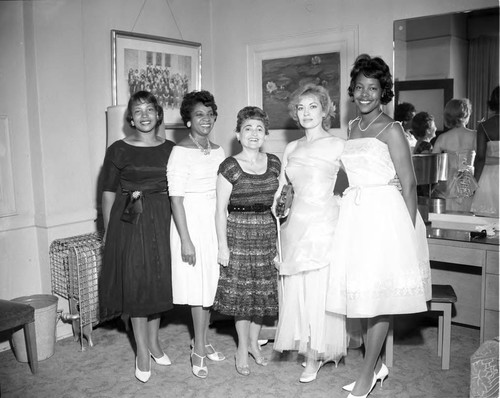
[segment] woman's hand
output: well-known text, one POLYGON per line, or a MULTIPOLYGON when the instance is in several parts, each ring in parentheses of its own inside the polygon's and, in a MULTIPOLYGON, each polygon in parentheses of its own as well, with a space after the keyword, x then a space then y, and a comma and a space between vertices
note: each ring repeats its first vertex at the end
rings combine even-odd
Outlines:
POLYGON ((183 262, 187 262, 190 265, 194 266, 196 263, 196 255, 195 248, 192 242, 190 240, 185 242, 181 242, 181 257, 183 262))
POLYGON ((228 263, 229 263, 230 253, 229 249, 226 245, 225 247, 219 247, 218 254, 218 263, 224 267, 227 267, 228 263))

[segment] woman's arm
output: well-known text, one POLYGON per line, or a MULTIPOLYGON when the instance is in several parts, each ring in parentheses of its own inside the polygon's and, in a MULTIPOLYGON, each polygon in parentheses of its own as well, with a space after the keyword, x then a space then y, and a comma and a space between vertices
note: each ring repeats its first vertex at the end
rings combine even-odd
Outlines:
POLYGON ((477 182, 479 181, 482 171, 484 167, 486 156, 487 142, 487 138, 485 133, 483 124, 479 124, 476 135, 476 154, 474 164, 474 176, 477 182))
POLYGON ((217 199, 216 203, 215 222, 218 241, 218 263, 224 267, 228 266, 230 254, 227 241, 227 209, 232 189, 232 185, 226 178, 219 174, 217 179, 216 190, 217 199))
POLYGON ((177 230, 180 236, 181 244, 181 253, 182 261, 194 266, 196 263, 196 257, 195 248, 190 238, 187 223, 185 209, 183 204, 184 198, 183 196, 171 196, 170 199, 171 201, 172 213, 177 230))
POLYGON ((110 217, 110 213, 116 197, 116 193, 115 192, 107 191, 103 191, 102 198, 102 207, 104 227, 105 233, 104 232, 103 243, 104 241, 105 243, 107 234, 109 221, 110 217))
POLYGON ((409 146, 408 145, 402 129, 399 124, 395 124, 390 128, 384 134, 395 169, 401 185, 401 192, 409 213, 409 214, 414 226, 416 221, 417 205, 416 184, 416 180, 409 146))

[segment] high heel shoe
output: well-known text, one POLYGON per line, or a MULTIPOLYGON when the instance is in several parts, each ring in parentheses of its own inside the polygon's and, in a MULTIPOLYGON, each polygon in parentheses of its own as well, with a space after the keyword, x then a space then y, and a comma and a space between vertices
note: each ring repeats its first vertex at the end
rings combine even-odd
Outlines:
POLYGON ((207 356, 201 356, 196 353, 193 348, 190 356, 191 358, 192 373, 197 377, 203 379, 207 377, 208 375, 208 369, 206 365, 204 367, 204 360, 207 356), (194 356, 198 357, 201 361, 201 362, 200 366, 194 364, 193 361, 193 356, 194 356))
MULTIPOLYGON (((376 375, 376 379, 381 381, 381 387, 383 386, 383 382, 388 376, 389 375, 389 371, 387 367, 383 362, 379 371, 378 371, 376 375)), ((351 392, 354 388, 355 382, 353 382, 349 384, 342 387, 345 391, 351 392)))
POLYGON ((235 367, 237 371, 240 375, 247 376, 251 375, 250 374, 250 370, 248 365, 239 366, 238 363, 238 354, 235 354, 235 367))
POLYGON ((163 355, 159 358, 156 358, 150 351, 150 354, 154 361, 159 365, 167 366, 171 365, 171 361, 169 357, 163 351, 163 355))
POLYGON ((221 352, 217 352, 211 344, 207 344, 209 345, 205 345, 205 347, 207 350, 211 350, 213 352, 206 354, 209 359, 213 361, 222 361, 226 358, 225 357, 221 352))
MULTIPOLYGON (((264 357, 265 356, 255 354, 251 349, 248 350, 249 354, 255 361, 257 365, 263 366, 267 366, 269 361, 268 358, 264 357)), ((259 350, 260 352, 260 349, 259 350)))
POLYGON ((311 373, 309 373, 305 371, 302 373, 299 379, 300 382, 303 383, 307 383, 311 382, 315 380, 320 369, 324 364, 323 360, 318 362, 318 367, 315 372, 311 373))
POLYGON ((351 393, 346 397, 348 398, 366 398, 371 392, 375 386, 377 382, 377 376, 374 372, 372 383, 370 388, 367 393, 361 396, 356 396, 351 393))
POLYGON ((146 383, 149 379, 151 375, 151 361, 149 365, 150 370, 148 371, 141 371, 138 367, 137 363, 137 359, 136 357, 135 370, 135 376, 137 379, 143 383, 146 383))

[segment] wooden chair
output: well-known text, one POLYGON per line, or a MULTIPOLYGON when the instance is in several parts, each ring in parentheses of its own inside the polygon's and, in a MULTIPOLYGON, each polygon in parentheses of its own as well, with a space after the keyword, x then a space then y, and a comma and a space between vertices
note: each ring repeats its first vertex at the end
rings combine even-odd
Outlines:
POLYGON ((33 374, 36 374, 38 370, 38 359, 35 329, 35 320, 34 315, 35 311, 34 307, 26 304, 0 299, 0 332, 6 331, 23 325, 27 351, 27 355, 31 370, 33 374))
MULTIPOLYGON (((442 370, 448 370, 450 365, 451 335, 451 316, 453 303, 457 302, 457 297, 453 288, 451 285, 436 285, 432 284, 432 298, 428 304, 428 311, 437 311, 441 312, 438 319, 438 330, 437 353, 442 359, 442 370)), ((393 315, 390 319, 389 333, 386 340, 385 357, 386 365, 391 368, 393 364, 393 315)))

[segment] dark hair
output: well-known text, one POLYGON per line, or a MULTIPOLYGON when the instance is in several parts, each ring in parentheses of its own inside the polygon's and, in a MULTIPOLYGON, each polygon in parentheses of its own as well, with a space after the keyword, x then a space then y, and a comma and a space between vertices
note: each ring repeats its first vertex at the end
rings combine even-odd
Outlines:
POLYGON ((181 104, 180 111, 181 117, 184 124, 187 128, 187 122, 191 120, 191 113, 195 106, 200 103, 207 107, 211 108, 216 119, 218 114, 217 111, 217 106, 214 99, 213 95, 209 92, 205 90, 199 91, 193 91, 188 93, 184 96, 181 104))
POLYGON ((257 120, 261 121, 264 125, 265 129, 265 134, 268 135, 269 133, 269 119, 267 113, 260 108, 255 106, 246 106, 239 111, 237 115, 237 122, 235 132, 241 132, 241 127, 244 121, 251 119, 252 120, 257 120))
POLYGON ((300 128, 299 120, 297 114, 297 107, 302 97, 310 95, 315 96, 321 104, 322 108, 326 115, 322 122, 322 127, 327 131, 331 125, 331 118, 335 117, 336 106, 331 100, 328 92, 325 87, 311 83, 301 86, 292 93, 290 101, 288 105, 289 114, 300 128))
POLYGON ((467 124, 469 118, 472 110, 472 106, 470 100, 466 98, 461 99, 453 99, 449 101, 445 106, 443 115, 444 117, 444 123, 447 128, 452 128, 467 124))
POLYGON ((499 86, 495 86, 497 87, 492 91, 490 99, 488 102, 488 106, 490 110, 496 113, 500 112, 499 111, 499 86))
POLYGON ((431 126, 431 125, 434 120, 433 116, 427 112, 419 112, 413 117, 412 122, 412 131, 413 135, 417 138, 423 138, 427 135, 427 131, 431 126))
POLYGON ((392 76, 389 67, 381 57, 373 57, 373 58, 366 54, 360 54, 357 58, 350 73, 351 81, 348 90, 349 97, 355 96, 353 95, 357 77, 361 74, 368 78, 378 79, 382 90, 381 103, 384 105, 388 104, 392 99, 394 97, 392 76))
POLYGON ((153 105, 158 115, 157 120, 156 127, 160 126, 163 122, 163 116, 164 118, 163 110, 162 106, 158 102, 155 96, 149 92, 145 91, 138 91, 131 96, 128 102, 126 116, 126 120, 132 128, 133 127, 131 123, 133 119, 132 109, 136 104, 140 104, 149 103, 153 105))
POLYGON ((416 110, 413 104, 404 102, 397 105, 396 106, 394 112, 394 119, 395 121, 404 122, 409 122, 413 117, 416 112, 416 110))

